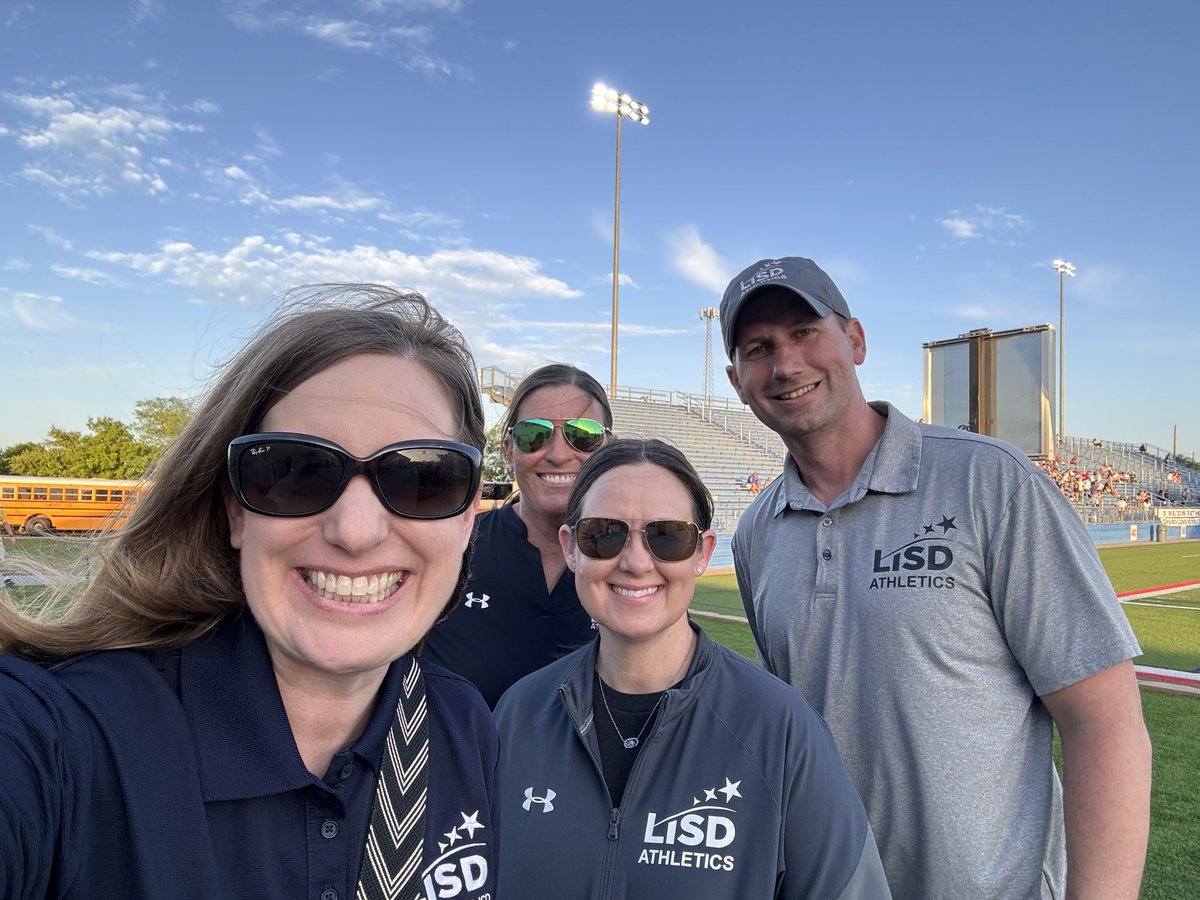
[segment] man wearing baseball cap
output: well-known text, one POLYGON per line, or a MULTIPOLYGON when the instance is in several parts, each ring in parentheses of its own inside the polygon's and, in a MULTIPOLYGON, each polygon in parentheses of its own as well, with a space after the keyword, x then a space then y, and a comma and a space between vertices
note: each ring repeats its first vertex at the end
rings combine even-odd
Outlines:
POLYGON ((866 357, 865 330, 828 274, 807 258, 787 257, 755 261, 729 283, 719 310, 733 388, 761 421, 780 435, 788 451, 783 473, 764 489, 738 524, 733 546, 739 588, 764 666, 799 690, 826 719, 869 815, 896 898, 1134 898, 1138 893, 1148 833, 1150 750, 1131 658, 1141 652, 1083 524, 1056 488, 1018 449, 999 441, 964 431, 913 423, 888 403, 866 402, 855 369, 866 357), (1051 757, 1053 725, 1061 734, 1065 775, 1061 784, 1051 757))

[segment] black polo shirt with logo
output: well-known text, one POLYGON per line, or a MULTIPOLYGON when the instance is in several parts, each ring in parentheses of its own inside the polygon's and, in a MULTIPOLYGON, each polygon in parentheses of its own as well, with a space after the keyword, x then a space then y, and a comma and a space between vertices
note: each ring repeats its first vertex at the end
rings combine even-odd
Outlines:
POLYGON ((579 603, 572 572, 565 569, 552 591, 547 592, 540 551, 527 540, 527 529, 517 513, 517 504, 511 504, 478 515, 475 528, 475 548, 470 577, 459 606, 429 633, 422 655, 473 682, 493 709, 506 689, 521 678, 591 640, 595 633, 591 619, 579 603))

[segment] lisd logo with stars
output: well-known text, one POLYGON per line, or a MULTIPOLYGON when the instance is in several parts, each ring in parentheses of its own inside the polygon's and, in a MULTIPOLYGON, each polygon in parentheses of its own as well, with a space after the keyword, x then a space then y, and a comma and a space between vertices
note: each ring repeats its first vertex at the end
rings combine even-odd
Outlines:
POLYGON ((479 893, 486 885, 489 877, 487 843, 482 833, 477 836, 476 832, 486 832, 486 828, 479 820, 479 810, 469 814, 460 812, 462 821, 443 834, 444 840, 438 841, 439 855, 421 872, 422 900, 446 900, 459 897, 472 900, 490 900, 490 892, 479 893))
POLYGON ((959 530, 954 517, 942 515, 940 521, 924 523, 912 535, 912 539, 892 549, 875 549, 873 557, 873 576, 870 586, 871 590, 900 588, 935 589, 953 589, 956 577, 948 572, 954 560, 950 532, 959 530))
POLYGON ((727 849, 736 839, 733 799, 742 797, 740 790, 741 780, 733 781, 726 776, 724 787, 707 787, 692 797, 691 805, 681 811, 665 815, 648 812, 643 837, 644 846, 637 861, 641 864, 661 865, 722 871, 732 871, 736 860, 732 854, 716 852, 727 849))

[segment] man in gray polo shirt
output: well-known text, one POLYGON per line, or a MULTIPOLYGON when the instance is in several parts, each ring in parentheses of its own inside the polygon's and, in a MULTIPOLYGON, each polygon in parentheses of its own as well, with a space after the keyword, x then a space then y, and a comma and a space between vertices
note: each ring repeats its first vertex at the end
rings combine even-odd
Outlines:
POLYGON ((866 334, 832 280, 812 260, 791 257, 757 261, 732 280, 721 303, 720 317, 733 387, 761 421, 781 435, 789 453, 783 473, 766 487, 741 520, 733 542, 739 586, 763 664, 800 691, 826 719, 871 820, 896 898, 1134 898, 1138 893, 1148 833, 1150 750, 1131 658, 1141 652, 1086 531, 1055 485, 1012 445, 966 432, 914 423, 886 403, 866 403, 854 369, 866 359, 866 334), (1057 725, 1063 744, 1065 792, 1052 763, 1052 725, 1057 725))

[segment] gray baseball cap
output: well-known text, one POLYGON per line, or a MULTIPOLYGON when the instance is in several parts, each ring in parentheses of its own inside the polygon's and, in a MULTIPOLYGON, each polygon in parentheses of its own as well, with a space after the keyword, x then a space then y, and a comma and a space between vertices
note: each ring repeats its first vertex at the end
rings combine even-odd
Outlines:
POLYGON ((823 318, 835 312, 848 320, 852 315, 841 293, 830 277, 810 259, 799 257, 784 257, 776 259, 761 259, 746 268, 730 282, 720 303, 719 316, 724 341, 729 359, 733 360, 737 317, 748 301, 763 289, 771 287, 782 287, 794 292, 807 303, 816 315, 823 318))

